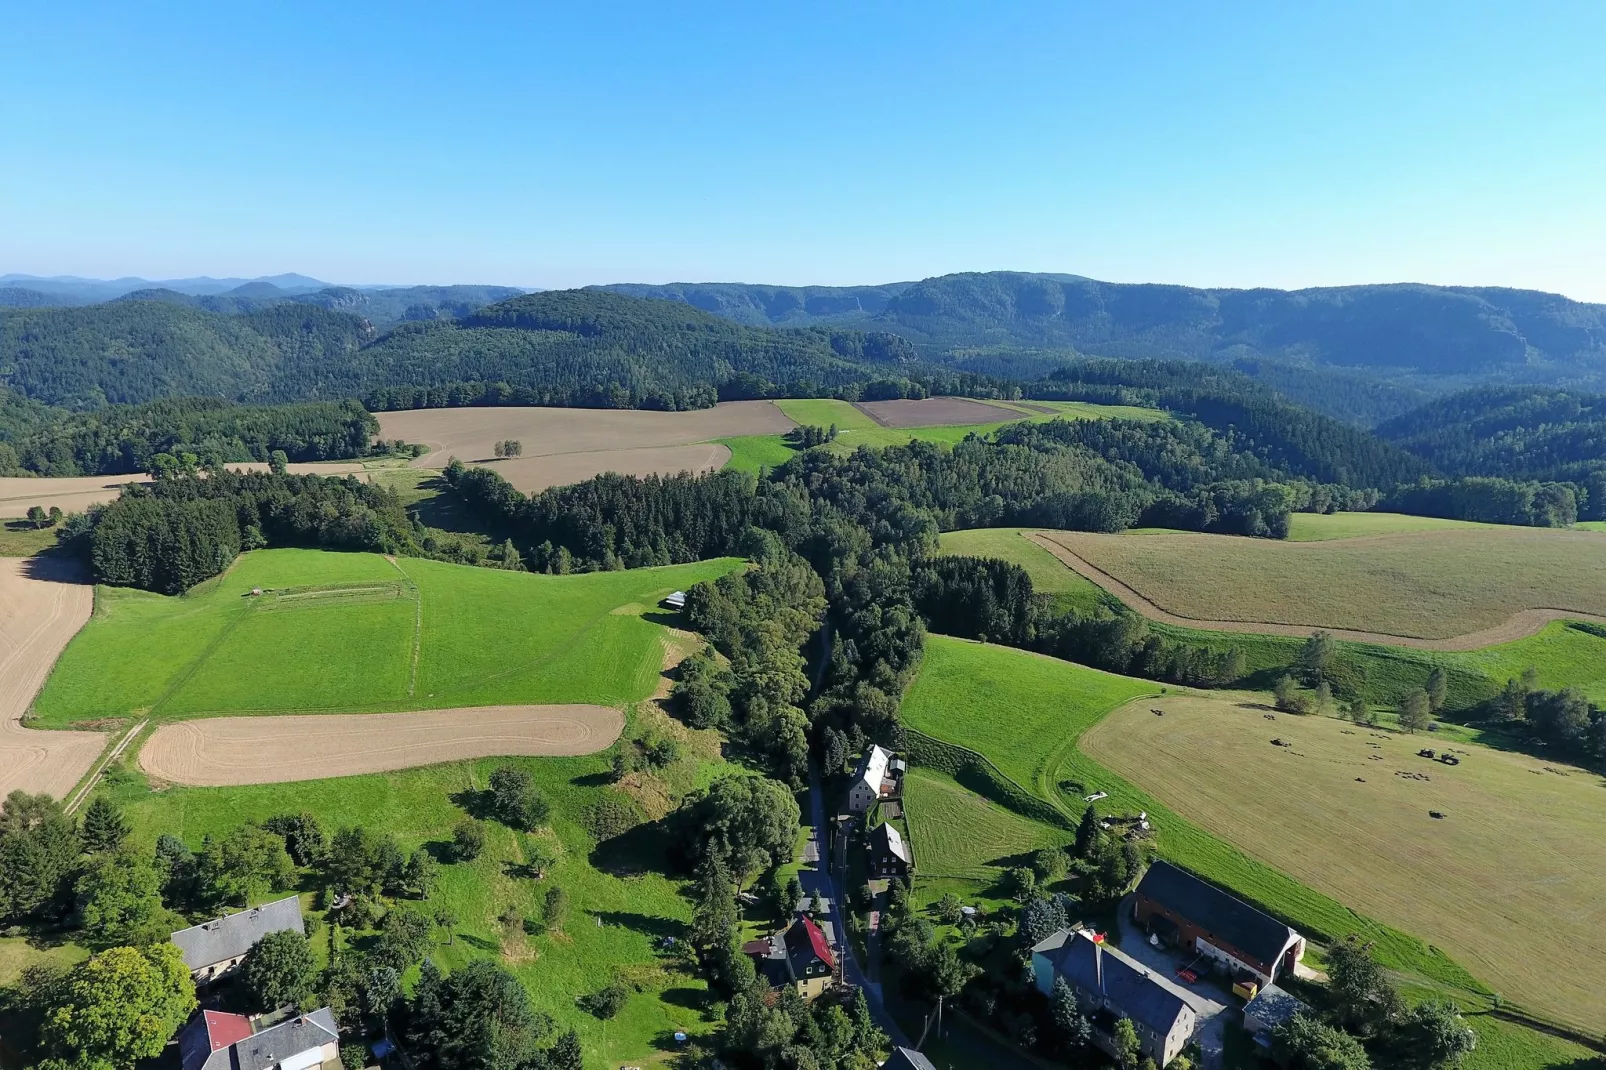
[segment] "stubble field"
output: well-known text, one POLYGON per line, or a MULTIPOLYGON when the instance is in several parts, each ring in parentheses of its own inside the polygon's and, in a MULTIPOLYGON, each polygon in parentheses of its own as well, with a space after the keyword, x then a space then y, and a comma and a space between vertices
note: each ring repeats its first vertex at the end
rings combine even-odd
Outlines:
POLYGON ((1180 814, 1256 858, 1364 913, 1430 940, 1512 1000, 1598 1036, 1606 1027, 1606 1010, 1598 997, 1606 977, 1606 857, 1599 847, 1599 831, 1606 826, 1606 780, 1585 770, 1483 747, 1456 747, 1463 764, 1451 767, 1416 755, 1419 748, 1443 746, 1430 734, 1411 736, 1357 728, 1329 718, 1279 716, 1268 722, 1262 703, 1233 698, 1171 695, 1128 705, 1091 727, 1080 739, 1085 755, 1128 779, 1180 814), (1274 736, 1293 746, 1273 746, 1274 736))
POLYGON ((1473 649, 1533 633, 1551 619, 1574 618, 1606 621, 1606 540, 1594 532, 1496 527, 1442 530, 1298 543, 1201 534, 1107 535, 1065 532, 1040 533, 1035 538, 1071 566, 1143 611, 1169 623, 1227 630, 1330 629, 1360 641, 1401 642, 1441 649, 1473 649))

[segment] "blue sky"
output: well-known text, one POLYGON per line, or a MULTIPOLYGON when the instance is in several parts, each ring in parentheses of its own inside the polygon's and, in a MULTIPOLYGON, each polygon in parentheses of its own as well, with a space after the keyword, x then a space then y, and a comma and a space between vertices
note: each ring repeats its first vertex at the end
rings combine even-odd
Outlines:
POLYGON ((994 3, 827 4, 34 4, 9 8, 0 84, 0 271, 103 276, 261 275, 293 270, 340 282, 490 282, 549 287, 611 281, 721 280, 843 284, 1002 268, 1069 272, 1114 280, 1285 287, 1397 280, 1526 286, 1606 302, 1606 3, 994 3))

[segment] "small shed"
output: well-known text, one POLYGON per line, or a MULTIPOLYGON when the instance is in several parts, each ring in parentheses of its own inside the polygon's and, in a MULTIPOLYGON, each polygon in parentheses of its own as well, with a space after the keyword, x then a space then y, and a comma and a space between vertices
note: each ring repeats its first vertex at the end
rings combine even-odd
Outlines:
POLYGON ((686 602, 686 595, 684 591, 674 591, 662 600, 662 605, 672 610, 679 611, 684 609, 686 602))

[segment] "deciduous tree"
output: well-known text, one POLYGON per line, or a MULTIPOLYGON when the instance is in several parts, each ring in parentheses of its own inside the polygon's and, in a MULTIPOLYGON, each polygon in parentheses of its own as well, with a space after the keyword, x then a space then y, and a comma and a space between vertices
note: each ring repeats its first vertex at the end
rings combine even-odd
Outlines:
POLYGON ((159 1055, 196 1005, 194 987, 178 947, 170 944, 156 944, 142 951, 128 946, 109 949, 76 966, 62 982, 58 1003, 46 1015, 43 1032, 46 1045, 63 1057, 102 1059, 119 1069, 159 1055))
POLYGON ((300 1006, 312 996, 317 977, 317 970, 307 936, 298 930, 283 930, 266 934, 247 954, 241 965, 241 976, 246 990, 252 998, 257 1010, 266 1012, 288 1005, 300 1006))

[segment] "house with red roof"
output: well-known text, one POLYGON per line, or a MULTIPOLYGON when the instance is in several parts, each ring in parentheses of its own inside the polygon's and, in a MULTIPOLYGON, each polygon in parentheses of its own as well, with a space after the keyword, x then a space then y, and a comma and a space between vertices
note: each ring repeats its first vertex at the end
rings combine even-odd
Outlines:
POLYGON ((261 1028, 247 1016, 202 1009, 178 1036, 181 1070, 307 1070, 327 1066, 338 1067, 338 1028, 329 1009, 324 1008, 305 1014, 297 1014, 261 1028))
POLYGON ((830 922, 817 920, 802 914, 785 930, 775 934, 765 941, 752 941, 742 949, 753 957, 759 972, 775 988, 793 986, 805 999, 812 1000, 835 984, 837 964, 830 922))

